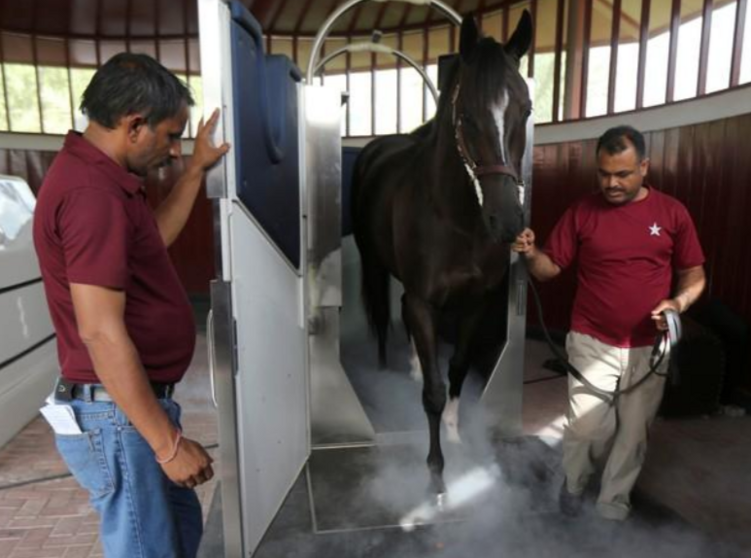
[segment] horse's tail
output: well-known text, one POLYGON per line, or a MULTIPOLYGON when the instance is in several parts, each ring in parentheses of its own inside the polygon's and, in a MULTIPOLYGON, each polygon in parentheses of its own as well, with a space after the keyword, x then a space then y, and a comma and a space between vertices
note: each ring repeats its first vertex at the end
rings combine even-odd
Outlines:
POLYGON ((352 187, 352 203, 353 231, 360 254, 361 264, 361 296, 370 331, 377 337, 378 345, 379 368, 386 369, 387 361, 386 347, 390 320, 390 279, 388 270, 379 259, 372 230, 369 225, 371 217, 366 213, 371 192, 365 191, 364 176, 368 158, 361 153, 355 164, 352 187))
POLYGON ((361 291, 363 303, 370 328, 377 338, 378 346, 379 367, 384 370, 387 365, 387 356, 386 347, 388 335, 388 330, 391 318, 390 313, 390 279, 388 270, 378 261, 374 254, 365 255, 361 248, 362 279, 361 284, 361 291))

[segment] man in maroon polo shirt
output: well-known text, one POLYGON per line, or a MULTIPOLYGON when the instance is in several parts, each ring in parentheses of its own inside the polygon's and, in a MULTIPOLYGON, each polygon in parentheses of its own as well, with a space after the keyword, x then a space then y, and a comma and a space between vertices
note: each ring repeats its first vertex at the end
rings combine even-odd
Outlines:
MULTIPOLYGON (((644 181, 649 167, 643 135, 629 126, 608 129, 598 142, 597 154, 600 191, 579 201, 567 210, 553 230, 543 251, 536 247, 534 233, 526 228, 511 248, 523 254, 533 276, 542 281, 553 278, 576 259, 578 263, 578 284, 566 346, 569 360, 595 387, 609 392, 626 389, 648 374, 655 336, 667 327, 662 312, 668 308, 683 313, 701 294, 705 285, 704 258, 691 218, 682 203, 648 186, 644 181), (671 291, 674 275, 678 278, 672 297, 671 291)), ((637 388, 616 398, 602 398, 570 375, 568 421, 563 440, 563 466, 566 477, 560 496, 561 511, 572 516, 581 511, 582 496, 597 465, 604 462, 596 509, 604 519, 625 520, 630 513, 630 494, 644 462, 648 429, 658 410, 664 388, 664 376, 653 375, 637 388)))
POLYGON ((56 388, 56 402, 72 406, 81 434, 56 434, 57 447, 77 480, 89 491, 92 504, 100 515, 100 531, 106 557, 195 557, 202 530, 201 510, 193 488, 213 477, 210 455, 196 442, 181 436, 178 405, 171 398, 173 386, 181 379, 191 361, 196 333, 191 308, 166 251, 187 221, 205 174, 230 148, 225 144, 215 148, 211 139, 218 117, 218 111, 198 127, 193 156, 170 195, 154 213, 147 206, 143 180, 147 172, 181 157, 181 139, 193 100, 187 86, 149 56, 122 53, 112 58, 98 70, 84 93, 81 108, 91 121, 82 135, 71 131, 45 178, 35 211, 34 239, 57 340, 62 377, 56 388))

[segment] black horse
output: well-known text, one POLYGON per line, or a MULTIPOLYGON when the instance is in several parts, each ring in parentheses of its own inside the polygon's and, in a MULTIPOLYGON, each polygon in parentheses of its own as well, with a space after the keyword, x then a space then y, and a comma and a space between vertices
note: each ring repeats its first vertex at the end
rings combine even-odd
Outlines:
POLYGON ((362 263, 362 295, 371 328, 377 333, 380 365, 386 367, 386 337, 390 321, 389 302, 389 273, 403 283, 402 318, 418 355, 424 378, 423 403, 429 422, 430 448, 427 460, 433 488, 438 494, 446 493, 443 478, 444 460, 440 445, 440 421, 445 408, 444 422, 456 426, 458 400, 470 363, 469 347, 489 293, 500 285, 508 269, 509 244, 523 228, 523 210, 520 201, 522 158, 526 142, 526 122, 532 109, 528 89, 519 72, 519 61, 529 48, 532 37, 531 16, 525 11, 511 39, 505 46, 481 36, 472 17, 465 17, 461 27, 460 54, 449 68, 435 118, 411 134, 385 136, 372 141, 362 151, 355 164, 352 197, 353 228, 362 263), (437 362, 437 323, 446 312, 458 316, 456 347, 449 366, 450 402, 447 408, 446 387, 437 362))

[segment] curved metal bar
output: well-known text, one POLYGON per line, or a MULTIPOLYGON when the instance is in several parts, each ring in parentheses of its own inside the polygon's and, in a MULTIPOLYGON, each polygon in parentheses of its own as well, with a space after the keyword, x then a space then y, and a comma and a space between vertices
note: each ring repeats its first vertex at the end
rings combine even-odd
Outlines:
MULTIPOLYGON (((333 24, 345 13, 354 7, 369 0, 352 0, 342 5, 335 11, 331 15, 324 23, 316 36, 311 52, 305 80, 308 84, 312 83, 319 54, 325 40, 333 24)), ((436 8, 449 18, 455 25, 461 25, 462 18, 455 10, 441 0, 391 0, 405 2, 417 5, 422 5, 436 8)), ((378 2, 389 1, 387 0, 372 0, 378 2)))
POLYGON ((382 44, 371 42, 364 42, 362 43, 352 43, 334 51, 323 58, 316 66, 314 70, 314 75, 317 75, 327 63, 339 56, 348 52, 359 52, 366 51, 393 55, 403 60, 418 72, 426 84, 430 91, 436 104, 438 103, 438 92, 432 80, 422 67, 413 59, 405 53, 382 44))

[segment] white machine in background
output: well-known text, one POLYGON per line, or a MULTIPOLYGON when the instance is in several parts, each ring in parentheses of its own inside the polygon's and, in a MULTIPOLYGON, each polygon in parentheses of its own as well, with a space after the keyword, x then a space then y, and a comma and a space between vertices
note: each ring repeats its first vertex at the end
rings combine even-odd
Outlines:
POLYGON ((32 238, 32 221, 36 200, 27 183, 19 177, 0 176, 0 332, 0 442, 0 448, 36 416, 45 398, 52 390, 58 369, 54 330, 50 319, 32 238))

